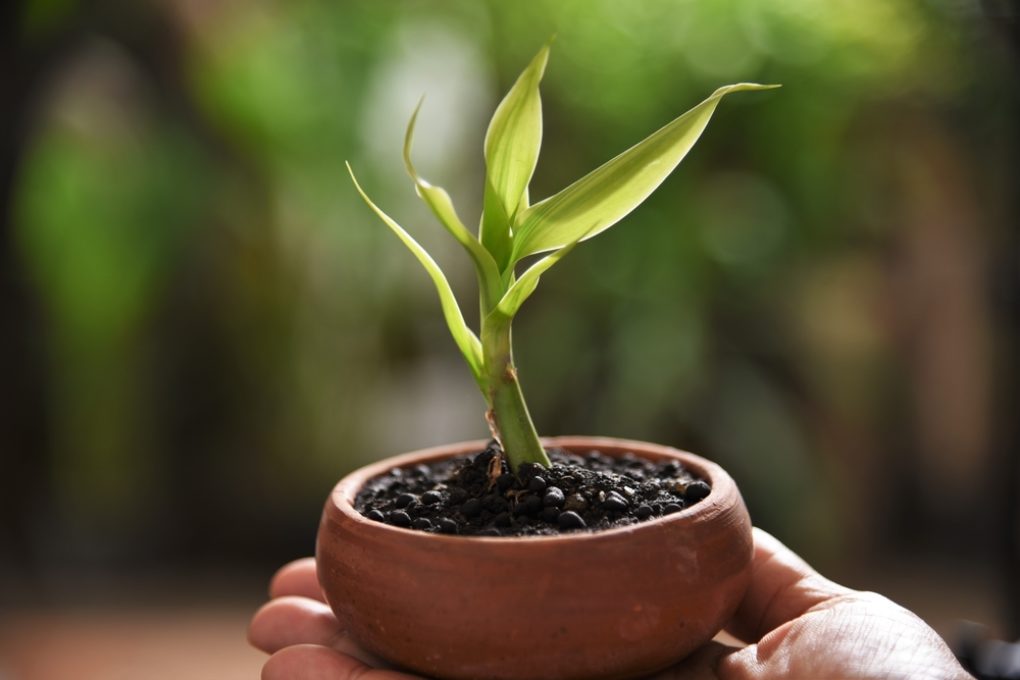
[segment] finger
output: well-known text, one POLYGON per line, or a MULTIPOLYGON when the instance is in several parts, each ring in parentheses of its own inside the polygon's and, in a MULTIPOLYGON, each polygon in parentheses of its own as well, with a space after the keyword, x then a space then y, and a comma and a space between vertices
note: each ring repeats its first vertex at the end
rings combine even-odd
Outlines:
POLYGON ((284 596, 272 600, 257 611, 249 625, 248 640, 253 646, 268 653, 273 653, 287 646, 306 643, 325 645, 333 644, 342 634, 342 629, 329 607, 323 603, 312 599, 295 596, 284 596))
POLYGON ((275 653, 264 665, 261 676, 263 680, 422 680, 413 676, 393 671, 374 668, 351 656, 327 647, 312 645, 298 645, 285 648, 275 653))
POLYGON ((269 593, 271 598, 295 595, 309 598, 325 602, 317 577, 315 559, 308 557, 291 562, 277 571, 270 583, 269 593))
POLYGON ((389 667, 385 662, 360 647, 349 637, 326 605, 315 600, 294 596, 287 596, 270 601, 254 615, 248 634, 250 643, 257 648, 271 654, 289 646, 308 644, 327 646, 372 666, 389 667))
POLYGON ((770 534, 755 528, 754 533, 755 546, 752 567, 751 581, 747 592, 727 630, 741 640, 756 642, 769 632, 788 622, 797 618, 812 608, 828 601, 855 592, 821 576, 797 555, 770 534))
POLYGON ((737 651, 735 648, 712 641, 697 650, 678 664, 654 676, 651 680, 718 680, 717 669, 721 659, 737 651))

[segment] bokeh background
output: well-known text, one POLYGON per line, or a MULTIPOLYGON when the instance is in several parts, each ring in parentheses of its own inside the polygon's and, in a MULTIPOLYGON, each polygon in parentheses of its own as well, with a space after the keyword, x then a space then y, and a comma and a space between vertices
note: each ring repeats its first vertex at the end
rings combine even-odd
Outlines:
POLYGON ((626 221, 576 251, 547 276, 516 322, 517 359, 536 423, 544 434, 593 433, 659 441, 703 453, 725 465, 740 483, 755 519, 832 576, 856 587, 878 590, 915 609, 951 641, 962 619, 979 620, 997 637, 1020 637, 1017 420, 1018 254, 1017 8, 1010 0, 647 0, 412 1, 36 0, 5 3, 0 13, 0 220, 0 678, 255 678, 261 657, 243 645, 244 625, 276 565, 311 552, 321 503, 337 478, 360 464, 403 451, 485 435, 483 404, 447 333, 427 275, 357 198, 342 164, 350 159, 369 193, 437 255, 473 319, 473 277, 468 260, 418 203, 399 156, 404 126, 419 96, 426 94, 414 156, 422 174, 449 189, 464 217, 480 213, 483 133, 494 106, 539 46, 557 36, 543 87, 545 140, 531 196, 551 194, 692 106, 722 83, 783 82, 783 90, 730 96, 680 169, 626 221))

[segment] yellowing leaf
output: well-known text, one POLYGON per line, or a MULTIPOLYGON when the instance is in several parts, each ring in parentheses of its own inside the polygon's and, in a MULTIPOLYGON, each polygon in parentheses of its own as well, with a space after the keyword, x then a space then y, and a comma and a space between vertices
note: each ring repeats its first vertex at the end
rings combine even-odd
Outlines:
POLYGON ((704 130, 721 98, 733 91, 770 89, 779 86, 742 83, 719 88, 710 97, 640 142, 556 194, 518 213, 515 223, 511 257, 513 263, 526 256, 558 248, 578 238, 589 238, 614 225, 644 201, 667 177, 691 149, 704 130), (599 229, 583 234, 593 222, 599 222, 599 229))

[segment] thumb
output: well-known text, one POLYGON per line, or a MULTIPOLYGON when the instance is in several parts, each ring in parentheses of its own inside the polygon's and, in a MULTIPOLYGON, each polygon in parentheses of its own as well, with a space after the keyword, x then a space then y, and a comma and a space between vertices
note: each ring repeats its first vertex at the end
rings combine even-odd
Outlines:
POLYGON ((810 609, 826 601, 855 592, 823 577, 791 550, 765 531, 755 528, 751 581, 747 592, 726 631, 745 642, 756 642, 769 632, 788 622, 800 617, 810 609))
POLYGON ((762 531, 754 530, 755 547, 750 587, 731 624, 729 631, 752 644, 728 655, 716 657, 718 677, 731 678, 969 678, 938 634, 912 613, 880 595, 847 589, 821 576, 776 539, 762 531))

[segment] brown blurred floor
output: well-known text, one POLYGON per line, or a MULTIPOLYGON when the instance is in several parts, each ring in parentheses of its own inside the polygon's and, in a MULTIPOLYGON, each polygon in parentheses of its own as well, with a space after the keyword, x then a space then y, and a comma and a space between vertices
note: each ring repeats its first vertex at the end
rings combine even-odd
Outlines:
POLYGON ((81 608, 66 610, 4 611, 0 623, 0 680, 253 680, 258 678, 264 655, 246 645, 245 631, 252 609, 149 608, 102 611, 81 608))

